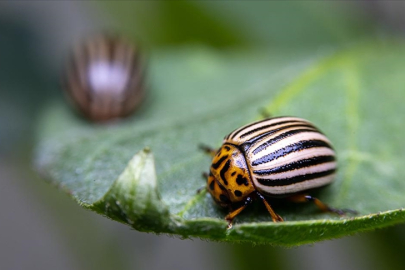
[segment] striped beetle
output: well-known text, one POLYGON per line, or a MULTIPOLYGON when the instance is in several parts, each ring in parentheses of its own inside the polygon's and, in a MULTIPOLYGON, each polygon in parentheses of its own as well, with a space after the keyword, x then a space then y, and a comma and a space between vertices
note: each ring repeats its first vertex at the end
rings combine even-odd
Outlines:
POLYGON ((280 198, 284 197, 294 202, 306 202, 311 201, 323 211, 336 213, 342 215, 346 212, 356 212, 348 209, 343 210, 332 208, 314 197, 300 192, 327 185, 334 180, 337 165, 334 151, 330 142, 323 133, 316 128, 313 124, 306 120, 294 117, 275 117, 252 123, 235 130, 225 137, 221 148, 217 151, 205 146, 201 147, 213 156, 210 172, 207 176, 207 189, 216 203, 231 211, 225 218, 228 222, 228 228, 232 228, 232 220, 253 201, 257 198, 263 202, 271 216, 273 222, 280 222, 284 219, 276 213, 267 201, 266 197, 280 198))
POLYGON ((69 59, 65 74, 63 79, 64 87, 71 100, 81 113, 91 120, 96 121, 103 121, 126 116, 132 112, 140 103, 144 95, 143 76, 143 70, 138 49, 122 38, 117 37, 110 35, 100 35, 92 37, 75 47, 69 59))

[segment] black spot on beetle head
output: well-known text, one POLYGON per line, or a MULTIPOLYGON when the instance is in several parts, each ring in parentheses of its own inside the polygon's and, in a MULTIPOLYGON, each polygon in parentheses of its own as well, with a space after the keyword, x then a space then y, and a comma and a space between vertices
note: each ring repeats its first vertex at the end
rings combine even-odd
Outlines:
POLYGON ((209 185, 210 190, 214 190, 215 180, 212 180, 210 184, 209 185))
POLYGON ((226 203, 230 203, 230 201, 228 197, 223 194, 222 193, 219 197, 221 202, 226 203))
POLYGON ((238 185, 243 185, 248 186, 248 180, 244 177, 242 175, 238 174, 236 181, 238 185))

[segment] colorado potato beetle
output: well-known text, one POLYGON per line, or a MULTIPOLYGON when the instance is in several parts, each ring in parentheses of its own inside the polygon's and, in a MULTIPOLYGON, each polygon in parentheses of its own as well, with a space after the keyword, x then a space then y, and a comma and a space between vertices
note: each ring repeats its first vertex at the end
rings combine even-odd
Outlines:
POLYGON ((294 117, 275 117, 252 123, 237 129, 225 137, 222 145, 218 151, 206 147, 202 149, 212 154, 213 158, 210 172, 207 176, 207 189, 216 203, 230 211, 225 218, 229 223, 228 228, 232 226, 233 219, 253 201, 259 199, 264 203, 274 222, 284 221, 282 217, 275 213, 266 198, 287 198, 295 202, 303 202, 312 201, 323 211, 333 212, 342 215, 348 211, 353 212, 355 211, 335 209, 330 207, 316 198, 302 192, 330 184, 334 179, 337 167, 335 153, 328 138, 309 121, 294 117))
POLYGON ((138 48, 134 46, 124 39, 110 35, 99 35, 88 39, 75 47, 68 61, 66 71, 63 79, 64 87, 74 104, 82 114, 91 120, 96 121, 103 121, 123 117, 131 113, 140 103, 144 95, 143 72, 142 62, 138 48))

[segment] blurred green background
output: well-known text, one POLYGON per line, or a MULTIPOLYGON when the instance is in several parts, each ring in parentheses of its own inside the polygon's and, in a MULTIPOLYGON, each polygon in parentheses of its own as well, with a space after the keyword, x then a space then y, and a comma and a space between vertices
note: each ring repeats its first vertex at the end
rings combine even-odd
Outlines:
POLYGON ((336 240, 290 249, 266 246, 236 245, 195 240, 182 240, 163 235, 144 234, 83 209, 67 196, 36 176, 31 167, 32 152, 35 141, 36 121, 43 105, 51 99, 63 98, 59 83, 64 59, 73 41, 90 33, 108 29, 117 31, 139 42, 148 54, 180 46, 206 46, 218 50, 237 50, 241 53, 259 48, 303 50, 307 48, 339 48, 361 41, 371 36, 383 39, 392 36, 402 36, 405 29, 405 4, 401 2, 362 2, 302 1, 292 2, 238 1, 232 2, 186 1, 86 2, 0 2, 0 203, 2 210, 0 222, 0 269, 209 269, 385 269, 402 269, 405 262, 402 252, 405 247, 404 225, 336 240))

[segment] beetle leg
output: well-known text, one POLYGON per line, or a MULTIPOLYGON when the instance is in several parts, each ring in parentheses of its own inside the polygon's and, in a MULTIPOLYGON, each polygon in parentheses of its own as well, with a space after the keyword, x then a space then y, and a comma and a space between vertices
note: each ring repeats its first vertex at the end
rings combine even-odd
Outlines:
MULTIPOLYGON (((205 185, 197 189, 196 193, 199 194, 204 190, 208 189, 207 188, 207 185, 205 185)), ((208 179, 209 175, 209 173, 205 172, 204 173, 203 171, 202 176, 204 179, 208 179)))
POLYGON ((228 224, 227 229, 231 229, 232 227, 232 223, 235 217, 243 211, 247 206, 246 204, 233 211, 228 214, 225 218, 226 221, 228 221, 228 224))
POLYGON ((196 193, 199 194, 203 191, 207 189, 206 185, 203 186, 197 189, 196 193))
POLYGON ((262 195, 258 192, 257 193, 258 197, 262 200, 266 207, 266 208, 270 214, 273 221, 274 222, 280 222, 284 221, 282 217, 279 215, 275 213, 275 212, 270 205, 262 195))
POLYGON ((335 213, 341 216, 343 216, 347 213, 357 214, 357 212, 353 210, 349 209, 339 209, 333 208, 324 203, 320 200, 317 198, 307 194, 298 194, 292 196, 288 198, 290 201, 299 203, 304 202, 313 202, 321 211, 326 212, 330 212, 335 213))
POLYGON ((215 156, 218 150, 212 148, 206 145, 200 144, 199 147, 201 150, 210 155, 213 157, 215 156))
POLYGON ((224 219, 228 221, 228 225, 227 229, 231 229, 232 227, 232 223, 234 218, 244 210, 249 204, 253 202, 252 198, 251 197, 247 197, 245 201, 244 200, 244 205, 233 211, 228 214, 224 219))

